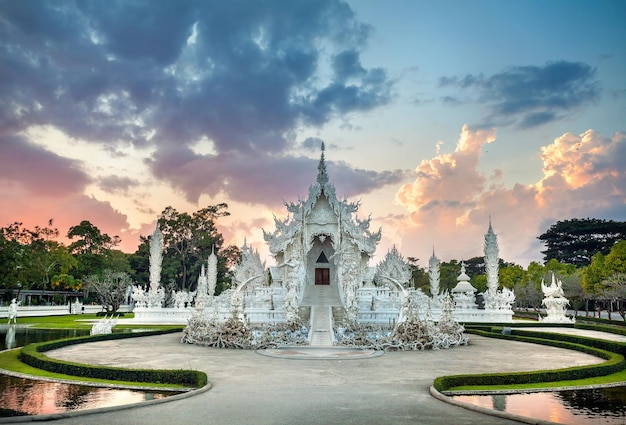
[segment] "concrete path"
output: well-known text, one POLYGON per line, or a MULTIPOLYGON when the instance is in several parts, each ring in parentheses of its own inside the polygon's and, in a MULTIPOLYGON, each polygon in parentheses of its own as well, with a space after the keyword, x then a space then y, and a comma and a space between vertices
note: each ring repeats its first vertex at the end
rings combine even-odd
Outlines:
POLYGON ((307 285, 300 306, 342 306, 337 286, 333 285, 307 285))
POLYGON ((333 347, 333 333, 331 316, 332 318, 331 308, 328 306, 315 305, 311 307, 311 319, 310 342, 310 346, 315 347, 333 347))
POLYGON ((490 416, 445 403, 431 396, 428 391, 435 377, 448 374, 549 369, 596 363, 603 361, 587 354, 557 348, 470 335, 470 346, 446 350, 415 352, 394 352, 371 358, 346 360, 295 360, 262 356, 253 351, 212 349, 180 343, 180 333, 158 336, 99 342, 67 347, 47 353, 52 357, 95 364, 129 367, 162 368, 191 368, 205 371, 214 388, 191 397, 160 404, 148 404, 130 409, 65 418, 52 422, 56 424, 197 424, 242 425, 296 424, 311 425, 344 424, 373 425, 387 424, 436 425, 460 424, 469 425, 512 425, 518 422, 490 416))
POLYGON ((314 347, 332 347, 333 343, 332 314, 331 306, 342 306, 338 290, 335 285, 306 285, 305 290, 301 306, 311 306, 311 322, 310 345, 314 347))

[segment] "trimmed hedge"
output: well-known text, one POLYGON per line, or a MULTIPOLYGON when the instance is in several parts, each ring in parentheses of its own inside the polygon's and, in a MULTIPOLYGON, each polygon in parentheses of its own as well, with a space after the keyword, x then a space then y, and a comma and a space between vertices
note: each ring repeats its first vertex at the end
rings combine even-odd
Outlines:
POLYGON ((609 325, 591 324, 581 323, 577 322, 574 327, 578 329, 592 330, 621 335, 626 335, 626 329, 623 325, 615 326, 609 325))
POLYGON ((63 361, 45 356, 44 352, 75 344, 90 342, 148 336, 179 332, 179 328, 138 333, 122 333, 99 335, 66 339, 27 345, 21 349, 20 360, 30 366, 51 372, 83 377, 120 381, 171 384, 199 388, 207 385, 207 377, 204 372, 191 370, 130 369, 114 367, 98 366, 63 361))
POLYGON ((438 391, 443 392, 455 387, 466 386, 513 385, 574 380, 603 376, 619 372, 626 369, 626 361, 621 353, 624 348, 624 344, 616 343, 614 345, 607 341, 588 338, 575 337, 580 343, 569 342, 565 340, 569 335, 554 334, 526 331, 512 331, 512 335, 504 335, 500 333, 493 333, 476 330, 470 330, 466 332, 489 337, 534 343, 575 350, 594 355, 607 360, 600 364, 551 370, 510 373, 470 374, 444 376, 436 378, 433 385, 438 391), (602 346, 607 342, 606 347, 614 350, 598 348, 592 345, 602 346), (531 337, 530 334, 538 334, 542 337, 531 337))
POLYGON ((611 320, 602 318, 598 318, 590 316, 583 316, 579 315, 575 317, 577 322, 581 321, 584 322, 589 322, 607 325, 623 327, 626 327, 626 321, 622 320, 611 320))

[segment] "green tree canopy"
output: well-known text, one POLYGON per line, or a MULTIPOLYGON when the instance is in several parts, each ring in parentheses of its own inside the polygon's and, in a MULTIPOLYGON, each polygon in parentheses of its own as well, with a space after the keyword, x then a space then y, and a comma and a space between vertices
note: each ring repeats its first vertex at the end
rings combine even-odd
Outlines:
POLYGON ((606 256, 599 252, 593 256, 591 263, 582 270, 582 285, 586 292, 598 295, 602 293, 606 288, 607 279, 613 275, 621 273, 626 273, 626 240, 616 243, 606 256))
POLYGON ((610 220, 588 219, 574 219, 559 221, 537 238, 546 244, 546 248, 543 252, 546 263, 553 258, 560 262, 574 265, 578 267, 589 265, 594 254, 599 253, 606 255, 615 243, 626 238, 626 222, 618 222, 610 220))
POLYGON ((87 220, 83 220, 77 225, 70 228, 67 235, 68 238, 73 241, 68 248, 78 262, 78 266, 73 272, 74 277, 80 280, 89 275, 101 275, 105 269, 109 269, 119 272, 129 272, 130 268, 127 262, 127 255, 118 250, 114 250, 115 246, 119 245, 121 239, 117 236, 111 236, 100 231, 100 229, 87 220))
POLYGON ((87 276, 84 282, 86 291, 95 293, 101 305, 105 308, 107 312, 116 312, 125 299, 128 287, 132 285, 132 281, 128 273, 122 272, 116 272, 106 268, 101 274, 87 276))
MULTIPOLYGON (((191 214, 180 212, 170 206, 164 209, 158 220, 159 228, 163 234, 164 248, 162 267, 162 283, 166 286, 174 282, 177 287, 184 289, 192 288, 203 264, 214 249, 218 258, 218 280, 216 293, 228 287, 230 281, 227 269, 239 261, 240 249, 233 246, 225 247, 223 236, 217 231, 216 220, 220 217, 229 216, 226 203, 220 203, 199 210, 191 214)), ((149 243, 150 237, 142 239, 142 245, 134 255, 132 261, 144 270, 149 266, 149 243)))
POLYGON ((4 288, 12 290, 16 288, 29 289, 48 289, 50 285, 52 276, 61 273, 66 273, 77 267, 77 262, 65 246, 55 240, 59 234, 58 230, 53 227, 53 220, 49 220, 47 227, 36 226, 32 229, 25 228, 22 223, 16 222, 0 229, 0 268, 3 272, 0 277, 0 285, 4 288))

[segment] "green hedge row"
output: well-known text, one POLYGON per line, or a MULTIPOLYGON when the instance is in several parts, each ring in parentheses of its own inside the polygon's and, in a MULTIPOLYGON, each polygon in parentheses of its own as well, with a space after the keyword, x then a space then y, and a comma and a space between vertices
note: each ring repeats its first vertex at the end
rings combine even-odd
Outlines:
POLYGON ((179 329, 169 329, 136 333, 118 333, 65 339, 28 345, 22 348, 20 356, 21 361, 33 367, 51 372, 82 377, 121 381, 149 383, 171 384, 199 388, 207 385, 207 377, 205 373, 200 371, 185 370, 130 369, 114 367, 96 366, 58 360, 49 357, 42 353, 50 350, 81 343, 165 334, 180 331, 179 329))
MULTIPOLYGON (((529 384, 583 379, 608 375, 619 372, 626 369, 626 361, 623 355, 607 350, 587 345, 589 338, 583 338, 578 341, 582 343, 576 343, 560 340, 553 336, 564 336, 559 334, 549 334, 537 332, 541 337, 522 336, 517 333, 522 332, 527 335, 526 331, 512 331, 515 335, 506 335, 475 330, 468 330, 469 333, 490 337, 534 343, 575 350, 595 355, 608 361, 599 364, 553 370, 521 372, 513 373, 509 372, 484 374, 469 374, 445 376, 436 378, 433 385, 440 392, 449 390, 454 387, 467 386, 510 385, 529 384)), ((613 347, 621 351, 624 347, 613 347)))
MULTIPOLYGON (((525 330, 518 330, 512 329, 510 334, 522 337, 528 337, 536 339, 546 339, 567 342, 597 348, 626 356, 626 344, 620 342, 581 336, 576 335, 553 333, 546 334, 545 332, 525 330)), ((592 330, 599 330, 597 326, 592 328, 592 330)))
POLYGON ((574 327, 578 329, 593 330, 600 331, 610 333, 621 335, 626 335, 626 327, 621 326, 613 326, 598 324, 591 324, 581 323, 577 322, 574 327))
MULTIPOLYGON (((581 322, 581 321, 601 324, 615 326, 626 327, 626 321, 622 320, 612 320, 594 317, 588 316, 575 316, 577 322, 581 322)), ((616 316, 619 315, 615 312, 616 316)))

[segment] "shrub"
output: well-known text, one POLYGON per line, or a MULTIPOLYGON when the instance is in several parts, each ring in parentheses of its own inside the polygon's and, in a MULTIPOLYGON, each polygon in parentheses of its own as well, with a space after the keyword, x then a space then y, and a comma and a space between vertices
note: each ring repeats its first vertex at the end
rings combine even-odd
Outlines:
POLYGON ((100 379, 123 381, 170 384, 200 388, 207 384, 207 377, 205 373, 200 371, 186 370, 129 369, 113 367, 103 367, 64 361, 50 358, 43 353, 47 351, 71 345, 88 342, 119 339, 163 334, 167 333, 178 332, 178 329, 168 329, 155 331, 143 332, 139 334, 127 333, 98 335, 66 339, 27 345, 21 349, 20 360, 29 365, 50 372, 76 376, 100 379))
POLYGON ((499 327, 494 327, 490 333, 479 330, 468 330, 467 332, 489 337, 535 343, 580 351, 608 360, 600 364, 551 370, 513 373, 468 374, 444 376, 436 378, 433 385, 440 392, 449 390, 454 387, 467 386, 513 385, 583 379, 608 375, 619 372, 626 369, 626 362, 624 355, 626 344, 618 343, 602 340, 569 335, 555 334, 550 334, 539 332, 512 330, 510 335, 504 335, 498 332, 499 327))

